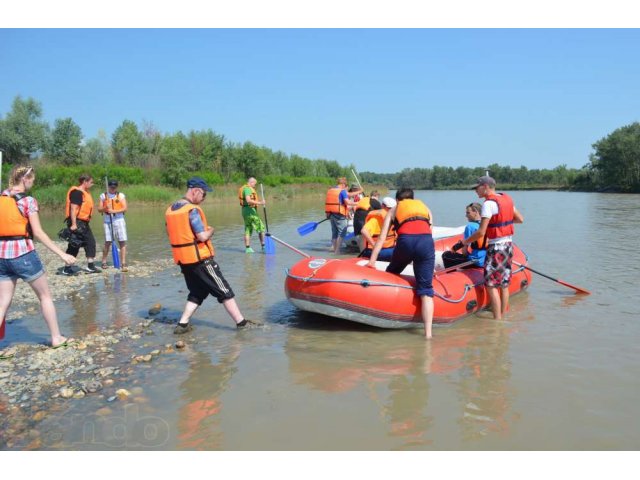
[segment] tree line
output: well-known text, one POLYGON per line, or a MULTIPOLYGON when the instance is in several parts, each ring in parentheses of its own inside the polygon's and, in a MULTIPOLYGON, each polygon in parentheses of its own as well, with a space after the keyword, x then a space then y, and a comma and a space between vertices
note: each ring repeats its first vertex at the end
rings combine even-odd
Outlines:
MULTIPOLYGON (((120 169, 121 173, 146 182, 181 187, 189 176, 199 174, 213 184, 237 183, 250 176, 260 177, 273 186, 281 183, 331 183, 339 176, 349 177, 354 165, 342 166, 335 160, 305 158, 296 154, 288 154, 248 142, 241 143, 233 142, 211 129, 163 134, 149 121, 140 125, 125 119, 109 137, 101 130, 96 137, 87 139, 72 118, 56 119, 52 127, 44 120, 41 102, 16 96, 10 111, 0 119, 0 148, 8 165, 36 159, 53 173, 57 169, 74 173, 79 166, 91 169, 120 169)), ((515 188, 548 188, 632 192, 640 192, 640 123, 636 122, 618 129, 592 145, 594 150, 585 166, 577 170, 563 165, 550 169, 529 169, 523 166, 517 168, 495 164, 484 167, 454 167, 409 168, 390 174, 360 172, 361 182, 397 188, 407 186, 417 189, 439 189, 466 188, 487 171, 500 185, 515 188)))

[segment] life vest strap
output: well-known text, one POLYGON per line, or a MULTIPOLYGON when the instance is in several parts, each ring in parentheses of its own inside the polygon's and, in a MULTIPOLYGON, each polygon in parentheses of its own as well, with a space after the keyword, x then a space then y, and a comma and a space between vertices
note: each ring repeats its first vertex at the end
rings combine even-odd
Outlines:
POLYGON ((20 236, 0 236, 0 240, 20 240, 28 239, 32 238, 28 235, 22 235, 20 236))
POLYGON ((501 222, 499 223, 489 224, 488 227, 495 228, 497 228, 510 225, 514 223, 513 219, 509 221, 501 222))

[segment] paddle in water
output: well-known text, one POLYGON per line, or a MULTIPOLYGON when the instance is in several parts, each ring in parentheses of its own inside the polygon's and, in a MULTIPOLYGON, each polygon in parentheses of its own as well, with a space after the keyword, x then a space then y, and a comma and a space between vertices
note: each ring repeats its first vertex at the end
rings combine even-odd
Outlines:
POLYGON ((529 270, 532 272, 551 280, 570 288, 575 290, 578 293, 587 295, 591 294, 591 292, 582 288, 575 286, 561 280, 552 277, 541 272, 537 271, 526 265, 524 265, 514 261, 513 263, 516 265, 529 270))
MULTIPOLYGON (((263 206, 264 214, 266 230, 265 243, 265 253, 269 255, 270 254, 276 254, 275 244, 269 233, 269 230, 267 216, 266 206, 264 203, 263 206)), ((262 199, 265 200, 263 185, 261 183, 261 189, 262 199)))

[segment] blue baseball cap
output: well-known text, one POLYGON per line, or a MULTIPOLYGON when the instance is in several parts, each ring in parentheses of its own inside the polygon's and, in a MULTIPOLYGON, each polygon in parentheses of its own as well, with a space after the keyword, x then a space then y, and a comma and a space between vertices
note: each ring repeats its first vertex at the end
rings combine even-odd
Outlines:
POLYGON ((206 191, 208 192, 212 192, 214 190, 210 187, 209 187, 207 183, 200 177, 194 176, 196 177, 191 177, 187 182, 187 188, 201 188, 206 191))

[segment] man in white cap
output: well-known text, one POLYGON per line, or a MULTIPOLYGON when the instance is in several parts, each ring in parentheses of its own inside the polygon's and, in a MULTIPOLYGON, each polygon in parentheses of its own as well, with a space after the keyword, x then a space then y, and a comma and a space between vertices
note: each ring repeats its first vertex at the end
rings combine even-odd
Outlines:
POLYGON ((481 222, 477 231, 461 242, 464 248, 476 241, 484 239, 487 250, 484 268, 485 283, 491 303, 491 307, 494 318, 500 320, 509 307, 509 285, 511 280, 513 251, 512 236, 514 232, 513 223, 523 223, 523 217, 516 208, 510 196, 505 193, 495 193, 496 182, 491 176, 482 176, 477 179, 477 183, 472 188, 479 197, 485 199, 481 213, 481 222))
MULTIPOLYGON (((365 249, 361 252, 360 257, 366 258, 370 258, 374 246, 380 235, 387 212, 397 204, 396 200, 390 197, 385 197, 382 201, 382 209, 370 211, 365 220, 365 224, 362 228, 360 233, 365 242, 365 249)), ((395 230, 392 225, 378 256, 378 260, 383 261, 390 261, 392 257, 396 241, 396 237, 395 230)))

